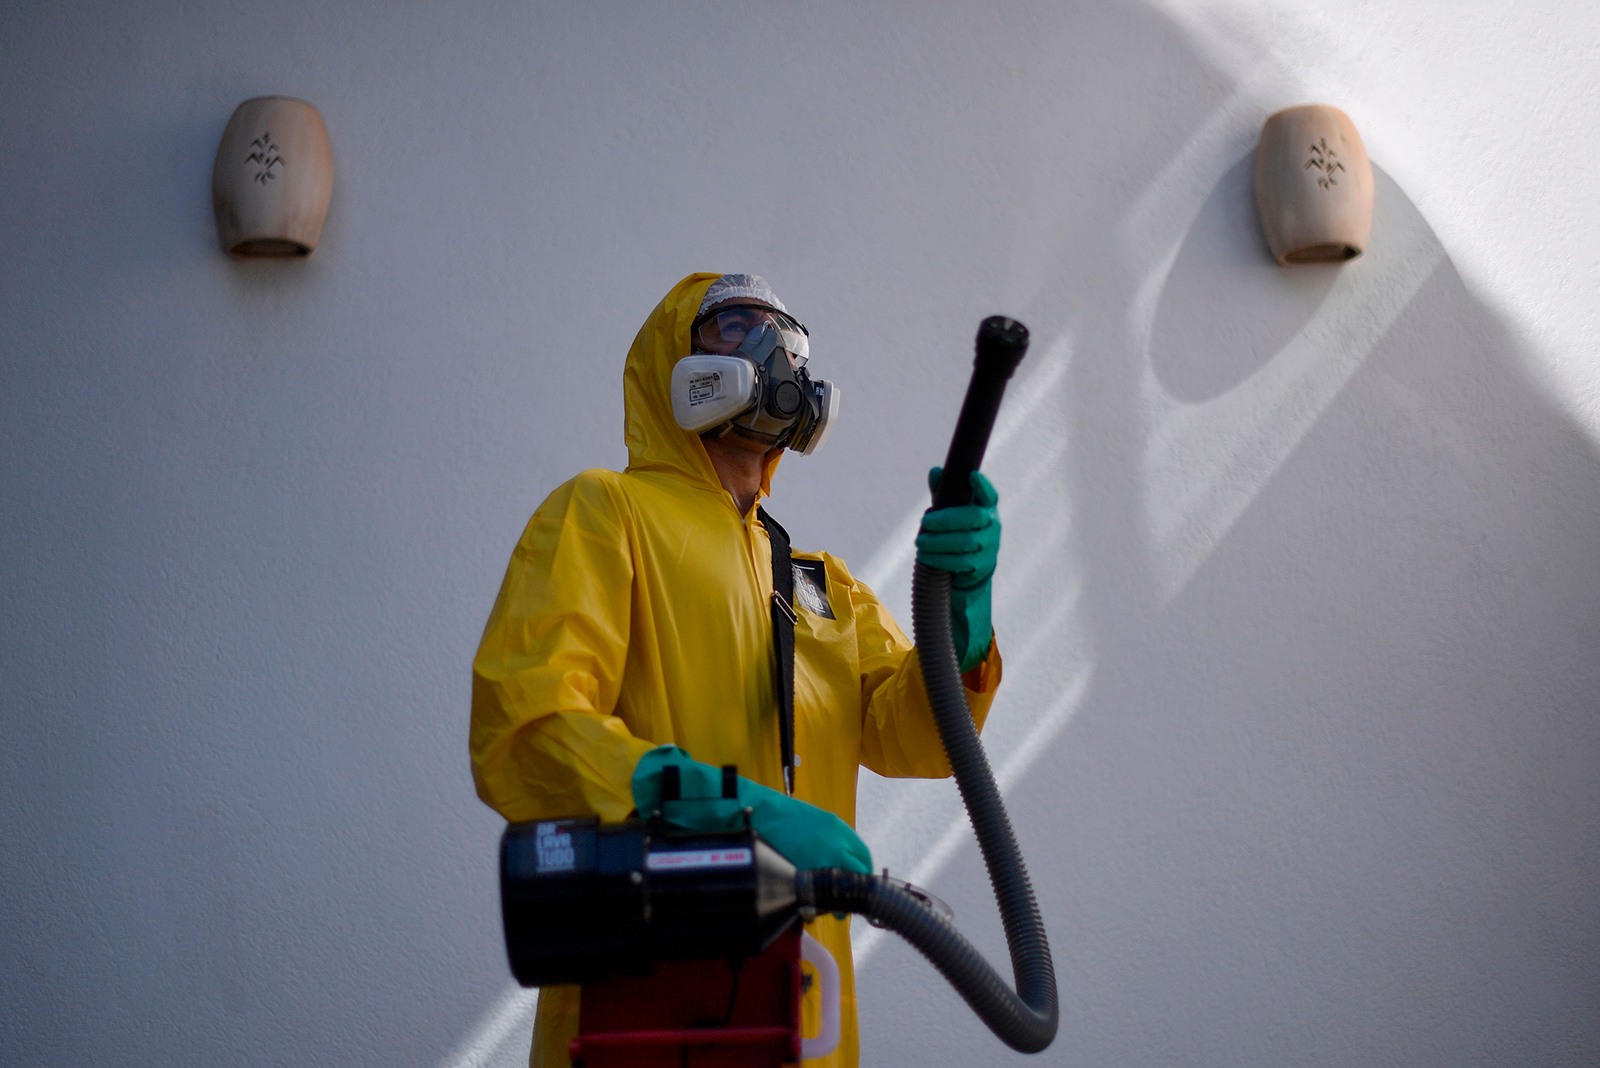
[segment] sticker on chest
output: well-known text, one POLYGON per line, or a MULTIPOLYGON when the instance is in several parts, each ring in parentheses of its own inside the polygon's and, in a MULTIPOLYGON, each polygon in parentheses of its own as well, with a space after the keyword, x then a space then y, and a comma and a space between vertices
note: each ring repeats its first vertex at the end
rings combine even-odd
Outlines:
POLYGON ((803 608, 820 617, 830 619, 836 618, 831 609, 828 594, 828 585, 824 562, 818 560, 791 559, 794 582, 794 601, 797 608, 803 608))

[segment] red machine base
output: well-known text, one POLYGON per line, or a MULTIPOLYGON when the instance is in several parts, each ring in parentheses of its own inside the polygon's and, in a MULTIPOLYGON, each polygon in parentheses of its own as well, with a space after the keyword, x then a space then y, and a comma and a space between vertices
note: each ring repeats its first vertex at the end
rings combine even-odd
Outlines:
POLYGON ((724 960, 697 960, 658 964, 650 977, 627 977, 582 987, 579 1036, 569 1044, 572 1064, 586 1068, 769 1068, 798 1063, 801 1047, 800 1010, 802 987, 800 928, 797 923, 760 955, 734 967, 724 960))

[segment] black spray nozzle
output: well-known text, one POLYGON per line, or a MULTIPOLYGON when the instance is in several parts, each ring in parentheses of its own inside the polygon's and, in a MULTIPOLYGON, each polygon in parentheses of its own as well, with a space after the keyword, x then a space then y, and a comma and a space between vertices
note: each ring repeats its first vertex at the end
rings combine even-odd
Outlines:
POLYGON ((1004 316, 991 316, 981 323, 976 337, 974 368, 938 486, 934 493, 932 507, 936 509, 967 504, 971 497, 969 474, 980 467, 1007 383, 1026 352, 1030 333, 1022 323, 1004 316))
POLYGON ((982 372, 1009 378, 1025 354, 1030 338, 1028 328, 1018 321, 1004 316, 990 316, 981 323, 976 338, 975 366, 982 372))

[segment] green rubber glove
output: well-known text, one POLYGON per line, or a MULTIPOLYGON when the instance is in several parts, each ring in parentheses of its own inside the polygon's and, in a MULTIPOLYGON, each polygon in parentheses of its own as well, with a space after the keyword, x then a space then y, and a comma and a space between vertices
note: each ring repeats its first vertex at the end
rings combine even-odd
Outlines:
POLYGON ((737 830, 743 826, 742 809, 752 808, 751 823, 756 833, 799 869, 842 868, 864 874, 872 873, 871 851, 848 825, 832 813, 739 776, 736 799, 722 799, 722 770, 692 759, 685 750, 665 744, 647 752, 636 765, 631 790, 639 813, 646 817, 659 810, 670 828, 685 832, 715 832, 737 830), (679 767, 682 800, 661 802, 661 772, 667 765, 679 767))
MULTIPOLYGON (((973 498, 970 504, 925 512, 916 541, 918 562, 952 573, 951 615, 953 638, 963 674, 981 665, 987 657, 992 639, 991 606, 991 581, 996 565, 1001 534, 997 492, 985 476, 975 470, 968 476, 973 498)), ((934 466, 929 473, 930 491, 937 487, 943 468, 934 466)))

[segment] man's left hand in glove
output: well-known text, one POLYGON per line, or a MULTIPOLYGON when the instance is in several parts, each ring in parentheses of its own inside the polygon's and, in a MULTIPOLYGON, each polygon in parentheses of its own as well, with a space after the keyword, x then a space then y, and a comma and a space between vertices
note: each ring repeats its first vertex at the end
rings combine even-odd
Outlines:
MULTIPOLYGON (((925 512, 916 541, 918 563, 952 573, 951 613, 952 632, 961 670, 964 674, 981 665, 987 657, 992 640, 990 608, 992 578, 996 565, 1001 533, 997 491, 985 476, 975 471, 968 476, 973 496, 970 504, 925 512)), ((929 474, 930 491, 937 487, 943 468, 933 467, 929 474)))

